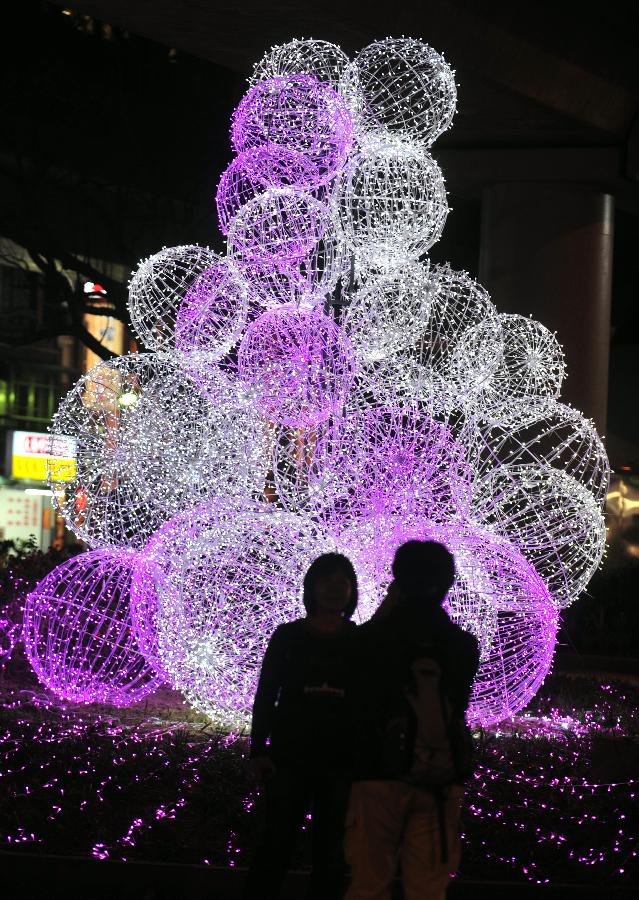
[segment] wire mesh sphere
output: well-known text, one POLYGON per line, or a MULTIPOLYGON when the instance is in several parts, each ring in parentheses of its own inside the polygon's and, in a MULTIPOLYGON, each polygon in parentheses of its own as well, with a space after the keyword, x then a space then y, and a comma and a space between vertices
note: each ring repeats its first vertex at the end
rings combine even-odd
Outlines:
POLYGON ((272 188, 257 196, 242 207, 232 221, 229 232, 229 255, 238 257, 240 262, 251 261, 263 267, 285 268, 301 262, 313 249, 330 226, 331 210, 309 194, 296 191, 290 188, 272 188))
POLYGON ((374 515, 411 514, 439 521, 466 515, 470 505, 471 473, 467 466, 463 448, 457 445, 449 429, 414 408, 370 408, 351 410, 316 429, 293 432, 284 428, 275 429, 273 439, 273 470, 276 495, 287 509, 303 511, 328 523, 334 531, 360 517, 366 518, 374 515))
POLYGON ((231 162, 220 178, 216 194, 216 203, 220 230, 227 236, 230 223, 241 207, 270 187, 290 187, 300 190, 311 190, 319 180, 318 168, 306 154, 283 147, 260 147, 251 148, 241 153, 231 162))
POLYGON ((385 271, 407 264, 423 255, 440 238, 449 212, 443 175, 435 160, 422 148, 413 144, 374 140, 361 145, 359 152, 349 163, 338 198, 340 215, 346 242, 364 266, 385 271))
POLYGON ((343 406, 355 374, 355 360, 351 343, 344 330, 320 310, 299 310, 289 307, 281 307, 267 312, 251 323, 240 345, 238 357, 238 371, 241 381, 254 392, 258 407, 267 419, 293 426, 309 426, 324 421, 343 406))
POLYGON ((519 315, 500 314, 503 340, 503 353, 500 365, 493 376, 488 387, 486 400, 487 404, 495 401, 500 404, 505 400, 542 397, 555 398, 559 396, 565 372, 565 361, 563 351, 555 335, 539 322, 519 315))
POLYGON ((223 258, 214 266, 197 277, 186 294, 177 312, 175 327, 175 347, 182 351, 198 351, 206 355, 209 360, 214 361, 224 356, 236 344, 242 333, 246 323, 249 301, 245 283, 229 258, 223 258))
POLYGON ((272 631, 280 624, 302 615, 301 598, 303 577, 311 561, 329 546, 321 531, 310 522, 276 509, 267 503, 233 507, 222 503, 195 510, 164 526, 144 551, 144 566, 136 572, 133 605, 137 626, 147 630, 149 647, 156 646, 173 685, 184 693, 190 703, 220 724, 232 728, 246 725, 266 644, 272 631))
POLYGON ((592 421, 584 417, 578 410, 552 399, 526 400, 506 402, 499 410, 478 411, 477 421, 473 423, 473 434, 468 433, 473 464, 479 480, 497 467, 504 465, 537 464, 557 469, 572 477, 591 493, 597 502, 603 507, 607 496, 610 476, 610 466, 605 449, 592 421))
POLYGON ((134 552, 110 549, 80 554, 60 565, 41 580, 25 601, 23 635, 27 656, 39 680, 63 699, 75 702, 98 702, 127 707, 154 690, 161 681, 140 651, 133 633, 129 607, 131 576, 135 558, 134 552))
POLYGON ((328 85, 311 75, 292 75, 284 77, 276 77, 260 82, 252 87, 241 101, 233 115, 231 131, 232 144, 237 153, 256 146, 283 147, 303 153, 318 167, 319 175, 315 187, 328 183, 341 170, 351 149, 353 136, 351 115, 342 97, 328 85))
POLYGON ((176 315, 188 291, 198 276, 216 265, 220 256, 207 248, 195 245, 166 248, 142 261, 131 277, 129 284, 128 306, 132 328, 144 346, 151 350, 169 349, 174 346, 174 330, 176 315))
POLYGON ((168 516, 158 508, 154 498, 142 493, 132 471, 129 453, 121 438, 126 434, 128 421, 135 418, 135 408, 146 385, 159 379, 175 377, 176 366, 172 358, 165 354, 132 354, 99 364, 81 378, 62 401, 51 422, 52 443, 68 435, 76 439, 76 459, 61 467, 55 459, 48 470, 48 481, 53 493, 53 501, 64 518, 67 525, 79 538, 96 547, 110 546, 140 548, 168 516))
POLYGON ((433 284, 429 277, 429 266, 415 263, 385 274, 374 274, 364 280, 363 284, 349 297, 348 305, 344 308, 340 322, 351 338, 359 360, 363 365, 376 362, 410 346, 420 338, 429 314, 433 284))
POLYGON ((473 500, 474 515, 478 521, 509 539, 534 566, 545 582, 558 607, 567 607, 584 590, 600 563, 605 551, 606 532, 604 519, 598 503, 589 492, 570 476, 558 470, 534 464, 501 466, 475 485, 473 500))
MULTIPOLYGON (((469 707, 466 717, 469 724, 485 726, 495 724, 511 717, 525 708, 539 690, 551 668, 559 620, 558 612, 551 598, 547 596, 542 600, 523 606, 497 609, 493 637, 488 655, 482 659, 474 683, 469 707)), ((459 623, 464 627, 462 618, 459 623)))
POLYGON ((359 52, 344 73, 342 88, 354 113, 358 131, 380 131, 392 136, 396 135, 429 145, 450 126, 456 110, 457 95, 454 72, 439 53, 422 41, 409 38, 394 39, 390 38, 372 43, 359 52))
POLYGON ((414 398, 447 412, 464 407, 471 403, 489 383, 501 360, 502 346, 500 317, 483 287, 465 272, 453 270, 446 264, 431 268, 430 302, 427 317, 419 323, 420 337, 404 350, 385 358, 380 365, 362 368, 360 378, 374 397, 391 402, 394 397, 414 398))
POLYGON ((237 383, 218 370, 214 381, 215 368, 210 365, 191 379, 178 364, 164 368, 144 383, 125 420, 121 420, 117 440, 124 467, 144 500, 173 515, 200 502, 220 496, 247 496, 263 490, 266 472, 266 448, 263 424, 242 394, 237 383), (206 382, 206 396, 198 388, 196 381, 206 382))
POLYGON ((543 581, 532 566, 510 542, 487 531, 462 525, 443 526, 421 519, 382 517, 357 523, 336 538, 338 548, 350 556, 363 583, 377 585, 377 590, 363 596, 358 613, 365 619, 373 613, 382 618, 389 607, 388 600, 378 607, 392 579, 391 566, 396 549, 407 540, 435 540, 445 545, 455 558, 456 579, 443 605, 453 621, 475 635, 480 645, 481 662, 474 684, 468 718, 473 723, 490 724, 503 720, 524 708, 538 690, 552 663, 558 623, 557 610, 543 581))
POLYGON ((287 305, 308 309, 323 303, 327 296, 331 295, 340 279, 348 278, 350 270, 350 261, 336 217, 330 214, 323 234, 306 255, 294 261, 274 266, 273 261, 257 262, 239 257, 235 260, 237 269, 244 282, 249 297, 252 303, 267 309, 287 305))
POLYGON ((330 85, 333 89, 337 90, 345 68, 349 59, 339 46, 327 41, 312 39, 295 39, 286 43, 272 47, 255 66, 250 81, 251 85, 271 78, 301 74, 315 76, 319 81, 330 85))

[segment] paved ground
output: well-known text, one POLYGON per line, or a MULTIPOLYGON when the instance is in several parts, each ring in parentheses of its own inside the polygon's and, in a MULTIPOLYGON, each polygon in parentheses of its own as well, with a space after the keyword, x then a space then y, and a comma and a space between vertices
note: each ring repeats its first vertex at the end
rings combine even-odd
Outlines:
MULTIPOLYGON (((10 854, 0 852, 0 899, 5 900, 119 900, 226 900, 240 900, 244 871, 234 869, 220 869, 201 866, 148 864, 135 862, 98 861, 72 857, 58 857, 16 853, 10 854)), ((606 887, 599 888, 560 884, 538 886, 511 882, 465 882, 460 880, 453 883, 448 892, 449 900, 524 900, 540 898, 547 900, 636 900, 639 894, 636 888, 617 889, 606 887)), ((303 900, 306 886, 305 873, 290 873, 280 900, 303 900)), ((397 884, 396 899, 401 900, 401 890, 397 884)))

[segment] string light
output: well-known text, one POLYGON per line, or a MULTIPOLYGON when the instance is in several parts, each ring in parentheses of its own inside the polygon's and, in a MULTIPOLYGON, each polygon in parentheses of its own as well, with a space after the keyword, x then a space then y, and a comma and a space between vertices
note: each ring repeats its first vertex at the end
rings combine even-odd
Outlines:
POLYGON ((354 114, 358 135, 371 131, 404 138, 430 146, 439 135, 449 127, 456 110, 457 94, 453 71, 441 55, 424 42, 410 38, 393 39, 389 38, 370 44, 359 52, 344 73, 342 89, 354 114))
POLYGON ((26 598, 24 614, 24 642, 27 655, 39 679, 62 698, 73 701, 110 703, 117 706, 128 706, 155 690, 160 681, 138 648, 132 631, 129 607, 131 575, 135 552, 121 550, 101 550, 75 556, 49 573, 26 598))
POLYGON ((198 276, 215 265, 220 258, 213 251, 197 245, 164 248, 157 253, 140 262, 139 266, 132 274, 129 284, 128 306, 132 327, 146 349, 161 350, 173 347, 173 334, 176 316, 186 294, 198 276))
POLYGON ((272 47, 254 67, 250 83, 254 84, 267 79, 301 74, 314 76, 321 82, 328 84, 335 90, 339 89, 341 79, 349 60, 340 47, 327 41, 311 39, 295 39, 287 43, 272 47))
POLYGON ((341 548, 353 556, 362 586, 362 617, 370 616, 383 596, 393 552, 406 537, 422 535, 446 542, 458 561, 459 576, 449 599, 450 614, 478 636, 482 657, 469 716, 476 723, 497 722, 528 704, 551 666, 559 610, 582 592, 603 556, 606 534, 601 509, 610 475, 605 450, 591 422, 558 401, 565 361, 556 337, 535 320, 498 313, 484 288, 466 273, 421 258, 440 236, 449 210, 443 176, 429 149, 453 118, 456 100, 454 74, 443 58, 422 41, 405 38, 376 41, 348 62, 339 48, 322 41, 293 41, 270 50, 254 70, 253 83, 232 117, 231 140, 237 155, 222 176, 216 197, 221 228, 228 233, 228 253, 222 258, 201 247, 167 248, 145 261, 131 278, 129 304, 135 329, 154 353, 128 356, 99 365, 73 388, 53 420, 53 433, 77 438, 78 464, 54 499, 72 530, 93 546, 137 550, 131 619, 143 654, 198 708, 229 728, 245 722, 260 656, 275 624, 298 616, 300 582, 308 562, 324 549, 341 548))

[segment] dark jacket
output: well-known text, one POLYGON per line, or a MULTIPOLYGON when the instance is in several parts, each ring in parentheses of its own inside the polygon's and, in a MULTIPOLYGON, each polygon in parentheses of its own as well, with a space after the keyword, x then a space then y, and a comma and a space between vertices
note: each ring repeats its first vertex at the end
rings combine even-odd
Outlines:
POLYGON ((433 654, 441 668, 441 684, 456 716, 462 718, 469 705, 473 681, 479 665, 479 646, 475 637, 452 622, 442 607, 411 601, 403 600, 387 615, 374 618, 359 628, 353 703, 356 714, 353 721, 354 777, 361 779, 382 779, 390 777, 384 767, 382 752, 382 737, 387 719, 393 710, 404 704, 407 663, 414 647, 427 640, 434 647, 433 654))
POLYGON ((346 623, 343 632, 337 635, 320 635, 312 631, 306 618, 278 626, 270 639, 263 661, 253 707, 250 753, 252 757, 267 755, 276 763, 298 767, 345 770, 350 769, 349 744, 346 737, 351 714, 350 705, 352 664, 351 660, 356 626, 350 622, 346 623))

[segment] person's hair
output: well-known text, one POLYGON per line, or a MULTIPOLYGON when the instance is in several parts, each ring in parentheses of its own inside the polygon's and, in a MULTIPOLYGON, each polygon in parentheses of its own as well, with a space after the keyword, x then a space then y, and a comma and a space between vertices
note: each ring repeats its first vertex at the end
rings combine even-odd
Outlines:
POLYGON ((315 611, 316 606, 315 587, 318 578, 338 570, 343 572, 351 581, 352 586, 351 599, 343 611, 344 618, 350 619, 356 609, 358 601, 358 590, 357 577, 351 561, 341 553, 329 552, 321 555, 312 562, 304 577, 303 586, 303 604, 308 615, 312 615, 315 611))
POLYGON ((410 540, 397 549, 392 566, 393 575, 401 592, 409 599, 425 599, 435 603, 441 603, 454 582, 455 576, 454 557, 444 545, 435 541, 410 540))

